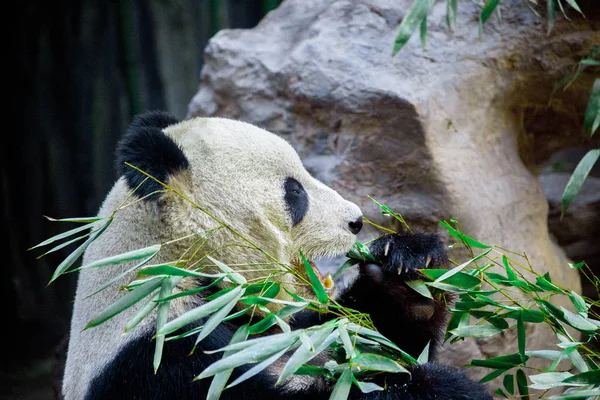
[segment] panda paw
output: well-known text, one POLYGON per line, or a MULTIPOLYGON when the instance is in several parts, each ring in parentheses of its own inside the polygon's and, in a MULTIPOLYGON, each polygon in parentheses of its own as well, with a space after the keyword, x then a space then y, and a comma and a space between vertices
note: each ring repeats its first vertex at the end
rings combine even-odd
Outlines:
POLYGON ((382 236, 370 244, 369 250, 376 259, 378 266, 385 275, 393 275, 405 281, 417 279, 423 276, 416 270, 426 268, 439 269, 448 268, 448 259, 442 243, 438 236, 434 234, 417 233, 413 234, 399 233, 382 236))

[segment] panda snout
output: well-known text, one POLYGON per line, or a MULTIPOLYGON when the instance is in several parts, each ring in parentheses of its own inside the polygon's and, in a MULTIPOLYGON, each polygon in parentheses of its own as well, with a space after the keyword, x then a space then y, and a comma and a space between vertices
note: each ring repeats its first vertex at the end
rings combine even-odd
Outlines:
POLYGON ((357 219, 348 223, 349 230, 354 234, 358 234, 361 230, 363 226, 363 223, 362 216, 357 219))

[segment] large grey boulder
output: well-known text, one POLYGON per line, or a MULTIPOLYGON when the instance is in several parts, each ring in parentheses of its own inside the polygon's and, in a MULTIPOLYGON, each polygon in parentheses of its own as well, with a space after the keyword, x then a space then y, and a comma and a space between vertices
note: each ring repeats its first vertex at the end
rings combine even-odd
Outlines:
MULTIPOLYGON (((547 226, 548 206, 544 192, 535 175, 552 153, 581 139, 581 114, 585 108, 592 77, 584 73, 567 92, 558 91, 549 105, 553 84, 600 41, 600 34, 588 20, 576 19, 568 23, 558 20, 551 35, 547 36, 545 22, 528 11, 525 1, 503 0, 502 21, 492 20, 485 26, 482 41, 478 40, 478 6, 472 1, 460 2, 456 31, 450 34, 445 23, 445 2, 436 2, 429 17, 427 49, 422 50, 417 34, 397 56, 390 55, 397 29, 412 0, 331 1, 327 0, 287 0, 253 29, 220 31, 207 45, 200 89, 189 106, 189 116, 225 116, 250 122, 277 133, 291 142, 300 153, 306 166, 321 180, 361 206, 367 218, 390 227, 394 223, 381 215, 368 194, 403 214, 413 228, 443 233, 438 224, 439 219, 457 218, 466 233, 484 242, 526 253, 538 272, 548 271, 556 282, 579 291, 581 287, 577 271, 568 268, 564 252, 551 240, 547 226)), ((516 347, 516 335, 509 334, 482 340, 461 342, 444 353, 445 360, 460 365, 472 360, 506 354, 516 347)), ((532 348, 551 348, 557 339, 552 332, 531 326, 527 344, 532 348)), ((469 370, 477 378, 490 370, 469 370)), ((454 253, 458 262, 464 254, 454 253)))

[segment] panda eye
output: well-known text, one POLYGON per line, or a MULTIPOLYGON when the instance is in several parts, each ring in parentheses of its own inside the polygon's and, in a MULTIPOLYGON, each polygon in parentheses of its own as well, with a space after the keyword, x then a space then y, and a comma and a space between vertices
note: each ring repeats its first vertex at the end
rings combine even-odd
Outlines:
POLYGON ((301 222, 308 210, 308 195, 300 182, 291 177, 285 179, 283 187, 284 191, 284 198, 287 210, 290 215, 292 221, 292 225, 294 226, 301 222))
POLYGON ((297 196, 301 194, 304 190, 304 189, 300 183, 296 180, 292 178, 288 178, 284 186, 286 193, 295 195, 297 196))

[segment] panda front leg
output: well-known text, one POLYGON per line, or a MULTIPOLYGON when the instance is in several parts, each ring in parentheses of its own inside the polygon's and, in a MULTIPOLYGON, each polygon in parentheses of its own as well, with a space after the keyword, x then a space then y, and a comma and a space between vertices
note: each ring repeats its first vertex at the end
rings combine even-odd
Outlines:
POLYGON ((369 314, 378 330, 402 349, 416 358, 429 342, 429 358, 431 362, 410 368, 411 378, 407 380, 406 375, 388 375, 386 392, 374 392, 372 397, 356 394, 357 398, 423 400, 482 400, 493 399, 484 386, 470 379, 459 369, 435 363, 435 358, 443 338, 448 315, 447 305, 443 299, 432 300, 421 295, 409 287, 406 282, 417 279, 422 276, 416 269, 431 268, 448 268, 449 262, 441 241, 437 235, 417 233, 386 235, 374 241, 369 247, 378 264, 363 264, 359 266, 359 278, 338 298, 341 304, 369 314))
POLYGON ((416 358, 429 342, 430 344, 429 356, 434 357, 440 345, 448 315, 443 298, 436 301, 423 296, 408 286, 406 282, 423 277, 416 269, 431 268, 448 268, 449 262, 440 239, 435 235, 419 233, 415 234, 396 234, 383 236, 371 243, 369 247, 378 264, 360 264, 359 275, 355 282, 340 295, 339 302, 344 305, 369 314, 378 330, 405 351, 416 358))

